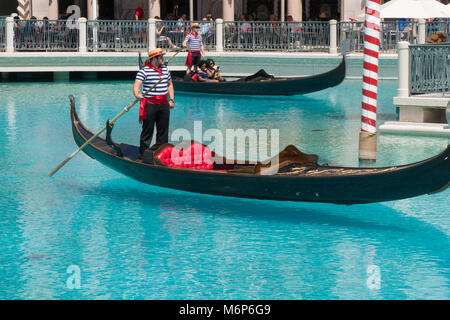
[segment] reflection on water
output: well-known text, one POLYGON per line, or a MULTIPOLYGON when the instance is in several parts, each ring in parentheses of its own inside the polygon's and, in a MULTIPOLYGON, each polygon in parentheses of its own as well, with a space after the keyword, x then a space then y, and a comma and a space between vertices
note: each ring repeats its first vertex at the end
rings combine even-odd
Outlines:
MULTIPOLYGON (((0 257, 3 279, 0 285, 0 298, 67 299, 283 299, 449 299, 449 277, 450 252, 449 190, 434 195, 378 204, 348 206, 239 199, 195 194, 145 185, 125 177, 80 154, 72 160, 53 178, 42 177, 75 149, 70 129, 67 95, 75 94, 80 118, 94 131, 131 102, 131 83, 100 83, 96 86, 67 83, 63 84, 27 84, 26 88, 33 96, 46 91, 38 103, 29 104, 29 99, 17 94, 25 88, 21 84, 12 84, 0 94, 0 125, 9 133, 0 137, 1 176, 0 229, 2 250, 0 257), (79 266, 81 273, 81 290, 66 287, 68 277, 67 268, 72 265, 79 266), (369 267, 379 267, 379 287, 369 287, 369 267), (18 112, 27 105, 27 112, 18 112)), ((294 143, 307 152, 348 165, 354 164, 359 122, 351 117, 335 118, 333 114, 356 115, 360 106, 349 103, 360 96, 360 83, 346 82, 342 86, 309 96, 280 98, 240 97, 229 98, 179 94, 172 115, 172 130, 181 127, 192 128, 194 120, 202 120, 203 128, 280 128, 280 144, 294 143)), ((448 142, 444 139, 379 135, 379 165, 403 164, 423 159, 441 151, 448 142)), ((113 135, 116 141, 137 144, 140 130, 135 109, 117 123, 113 135)), ((380 103, 383 114, 394 114, 389 92, 395 92, 395 84, 384 83, 380 103)))
POLYGON ((16 124, 16 112, 17 112, 15 103, 13 98, 11 97, 6 101, 8 101, 6 109, 7 109, 7 122, 8 124, 6 133, 8 136, 10 144, 14 144, 16 136, 17 131, 16 124))

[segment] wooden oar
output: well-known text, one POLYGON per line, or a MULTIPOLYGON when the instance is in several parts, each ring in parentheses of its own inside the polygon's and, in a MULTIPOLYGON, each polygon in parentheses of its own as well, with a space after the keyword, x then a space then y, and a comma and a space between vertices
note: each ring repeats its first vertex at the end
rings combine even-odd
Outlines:
MULTIPOLYGON (((49 172, 47 176, 52 176, 62 167, 70 160, 80 151, 89 144, 97 137, 106 129, 106 124, 103 128, 96 133, 81 146, 76 150, 68 157, 63 161, 55 168, 50 172, 49 172)), ((109 122, 111 126, 112 125, 125 113, 129 111, 136 103, 140 101, 140 99, 135 99, 131 104, 126 107, 117 115, 109 122)), ((152 90, 161 82, 163 78, 162 77, 159 81, 146 91, 145 91, 143 95, 145 96, 146 95, 152 90)), ((178 53, 182 51, 183 50, 179 50, 173 55, 169 58, 167 62, 168 62, 175 57, 178 53)))

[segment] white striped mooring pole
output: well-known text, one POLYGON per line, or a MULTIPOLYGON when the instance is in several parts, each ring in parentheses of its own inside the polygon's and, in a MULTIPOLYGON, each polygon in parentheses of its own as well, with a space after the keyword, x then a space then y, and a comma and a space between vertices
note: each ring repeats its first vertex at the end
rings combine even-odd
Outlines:
POLYGON ((365 11, 364 46, 363 73, 362 105, 361 128, 359 139, 359 161, 376 161, 376 156, 377 137, 376 128, 377 91, 378 73, 379 51, 380 17, 380 0, 366 0, 365 11))

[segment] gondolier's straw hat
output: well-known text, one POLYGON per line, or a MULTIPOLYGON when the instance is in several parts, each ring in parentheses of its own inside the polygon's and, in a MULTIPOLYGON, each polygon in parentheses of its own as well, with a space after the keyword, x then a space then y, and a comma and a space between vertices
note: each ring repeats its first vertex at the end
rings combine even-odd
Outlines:
POLYGON ((191 25, 191 30, 193 28, 197 28, 195 27, 200 28, 200 25, 198 23, 194 23, 191 25))
POLYGON ((164 53, 162 49, 161 48, 158 48, 154 49, 148 52, 150 53, 148 54, 150 59, 157 56, 162 55, 164 55, 164 53))

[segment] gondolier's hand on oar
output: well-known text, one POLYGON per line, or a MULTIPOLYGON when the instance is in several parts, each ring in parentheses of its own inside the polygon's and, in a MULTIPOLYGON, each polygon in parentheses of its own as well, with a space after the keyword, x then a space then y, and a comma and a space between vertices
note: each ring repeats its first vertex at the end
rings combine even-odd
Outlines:
POLYGON ((142 93, 139 93, 135 94, 136 99, 142 100, 143 98, 144 100, 144 94, 142 93))

